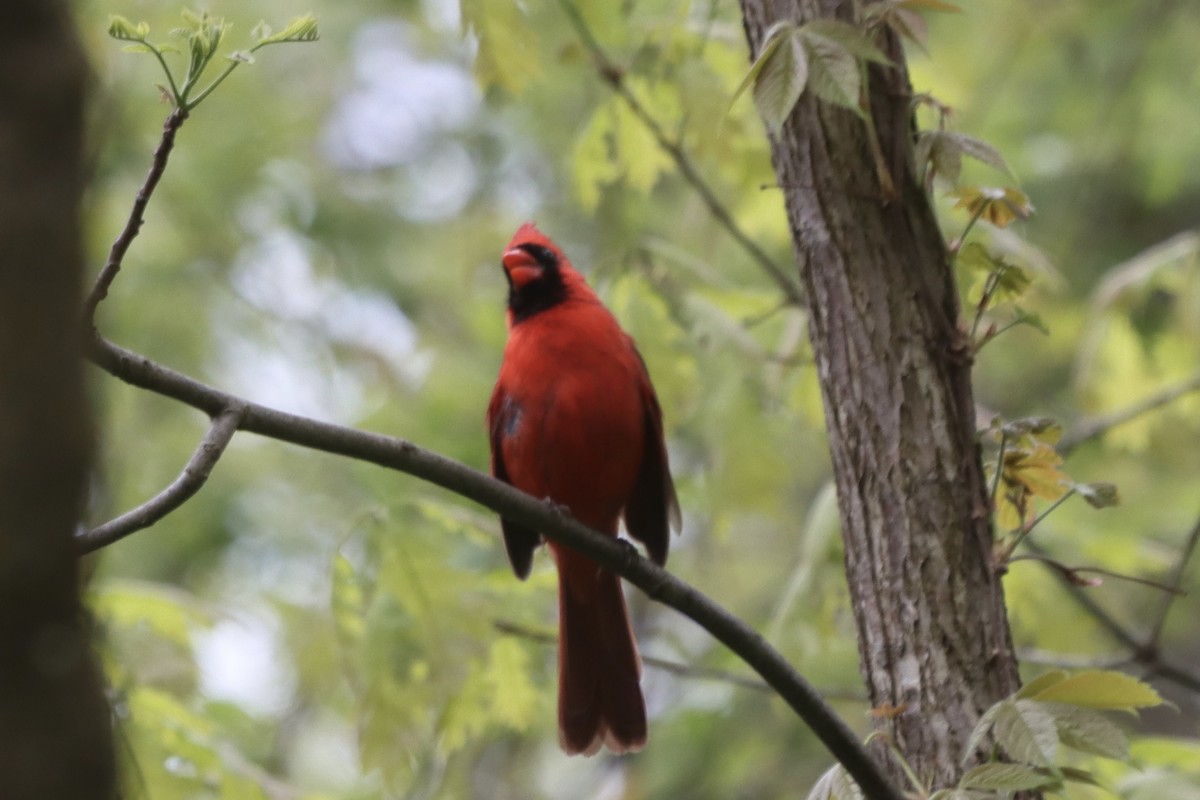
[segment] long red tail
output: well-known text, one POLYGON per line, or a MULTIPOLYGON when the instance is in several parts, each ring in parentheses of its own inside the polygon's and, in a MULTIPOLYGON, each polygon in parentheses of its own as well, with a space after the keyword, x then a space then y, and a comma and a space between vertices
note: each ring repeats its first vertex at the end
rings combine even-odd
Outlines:
POLYGON ((595 754, 602 744, 617 754, 640 750, 645 744, 647 733, 645 705, 639 682, 641 664, 618 577, 574 553, 554 548, 559 570, 559 680, 558 713, 560 746, 568 754, 595 754))

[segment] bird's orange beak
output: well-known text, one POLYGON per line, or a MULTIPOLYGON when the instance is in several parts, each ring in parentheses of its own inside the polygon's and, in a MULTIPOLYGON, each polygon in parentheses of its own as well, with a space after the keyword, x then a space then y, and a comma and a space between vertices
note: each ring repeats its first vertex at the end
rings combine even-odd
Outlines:
POLYGON ((543 269, 539 263, 525 250, 517 248, 506 251, 502 259, 503 265, 515 287, 519 289, 542 276, 543 269))

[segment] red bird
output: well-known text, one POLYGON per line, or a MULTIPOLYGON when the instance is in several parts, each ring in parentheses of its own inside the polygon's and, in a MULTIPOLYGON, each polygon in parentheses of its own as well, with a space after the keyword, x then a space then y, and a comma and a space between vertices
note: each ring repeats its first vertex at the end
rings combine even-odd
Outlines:
MULTIPOLYGON (((527 493, 566 506, 578 521, 616 538, 622 516, 629 533, 644 544, 651 559, 661 565, 666 562, 670 527, 678 527, 679 512, 665 447, 660 408, 644 363, 634 344, 561 250, 530 222, 519 227, 501 260, 509 286, 507 319, 509 336, 498 378, 487 412, 493 475, 527 493)), ((647 738, 645 703, 639 686, 640 662, 618 577, 572 550, 551 541, 549 545, 559 572, 559 677, 558 716, 560 745, 567 754, 595 754, 603 743, 615 754, 641 750, 647 738)), ((541 533, 501 518, 508 558, 519 579, 529 576, 534 549, 544 540, 541 533)))

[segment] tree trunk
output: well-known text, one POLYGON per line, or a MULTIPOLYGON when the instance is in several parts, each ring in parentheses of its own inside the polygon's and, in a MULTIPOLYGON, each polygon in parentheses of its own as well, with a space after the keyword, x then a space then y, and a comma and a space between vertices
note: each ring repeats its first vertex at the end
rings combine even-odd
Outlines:
POLYGON ((73 537, 84 490, 89 449, 89 418, 82 385, 80 288, 83 103, 86 64, 64 3, 54 0, 15 0, 7 5, 0 33, 0 774, 1 796, 18 800, 106 800, 114 796, 114 770, 109 715, 83 623, 73 537))
MULTIPOLYGON (((874 164, 867 125, 850 112, 805 95, 770 146, 807 294, 810 334, 821 383, 845 545, 847 572, 865 681, 873 704, 907 707, 893 722, 897 744, 919 776, 937 787, 951 786, 960 774, 964 743, 983 710, 1018 689, 1019 681, 1000 581, 992 566, 989 503, 975 435, 969 352, 958 326, 958 304, 951 264, 936 219, 911 165, 910 88, 901 47, 890 33, 882 46, 898 67, 870 69, 870 109, 897 196, 887 199, 874 164)), ((758 54, 766 31, 777 19, 804 21, 833 15, 850 22, 853 3, 835 0, 741 0, 751 52, 758 54)), ((897 783, 905 782, 895 764, 890 766, 897 783)))

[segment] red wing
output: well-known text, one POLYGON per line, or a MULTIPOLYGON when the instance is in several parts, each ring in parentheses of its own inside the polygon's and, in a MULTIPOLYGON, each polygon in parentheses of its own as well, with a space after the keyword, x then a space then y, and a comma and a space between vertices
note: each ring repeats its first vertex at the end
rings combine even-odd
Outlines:
MULTIPOLYGON (((490 401, 487 414, 491 452, 491 472, 495 478, 511 485, 503 455, 503 439, 519 421, 520 407, 497 386, 490 401)), ((523 526, 501 517, 501 526, 510 563, 517 577, 523 580, 530 574, 534 550, 542 543, 541 535, 523 526)))
POLYGON ((661 410, 643 361, 638 353, 642 368, 641 390, 644 418, 644 440, 642 457, 632 493, 624 511, 626 528, 632 536, 643 543, 651 559, 660 565, 665 564, 669 548, 670 529, 680 527, 680 511, 670 471, 663 432, 661 410))

